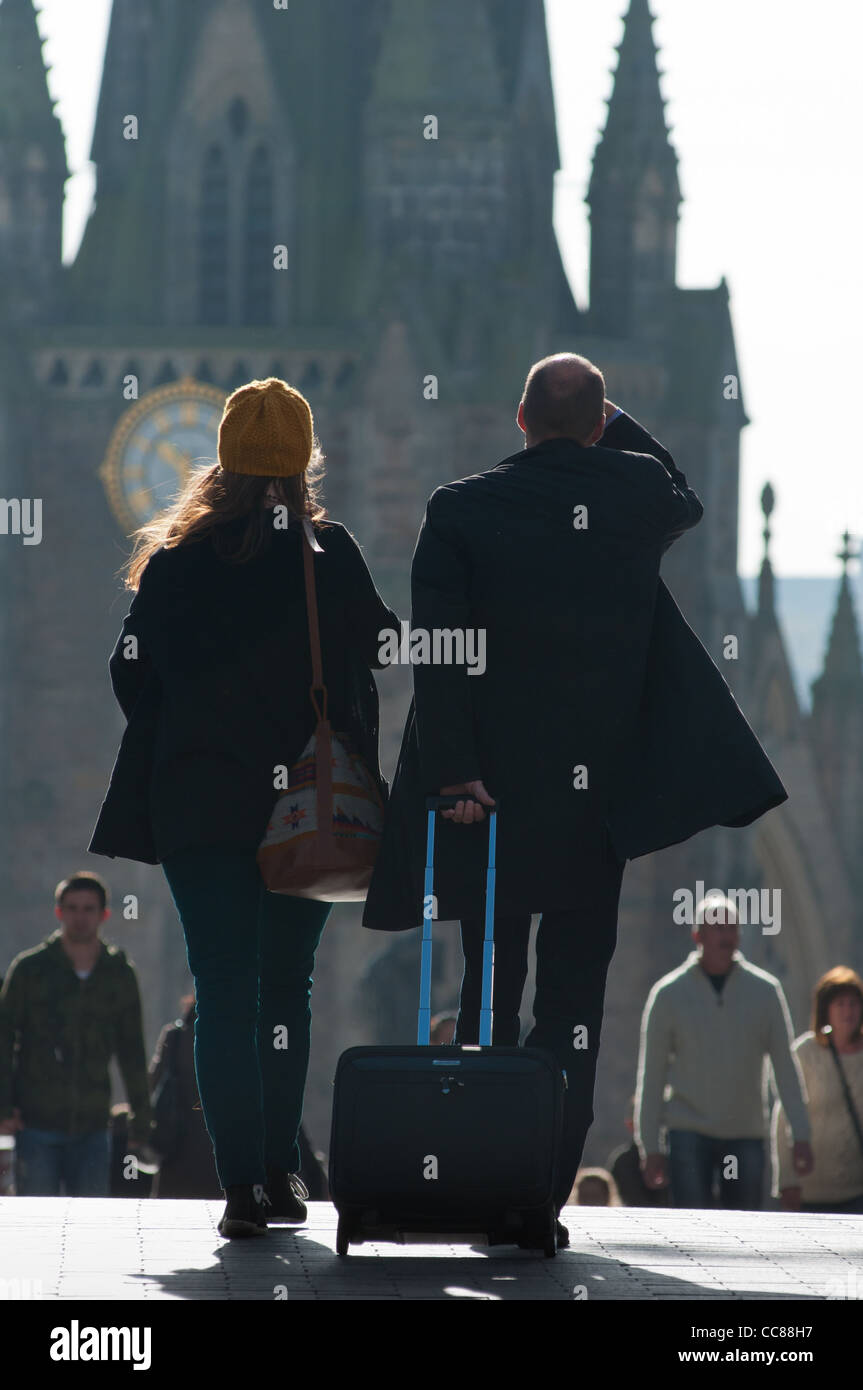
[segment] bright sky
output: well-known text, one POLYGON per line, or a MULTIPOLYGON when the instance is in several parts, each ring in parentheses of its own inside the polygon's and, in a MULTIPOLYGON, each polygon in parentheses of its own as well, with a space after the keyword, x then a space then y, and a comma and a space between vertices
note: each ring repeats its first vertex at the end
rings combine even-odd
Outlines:
MULTIPOLYGON (((741 573, 753 573, 760 560, 760 490, 769 478, 777 494, 771 554, 778 574, 836 574, 840 532, 863 535, 863 471, 857 446, 844 440, 858 405, 863 313, 863 261, 859 253, 861 184, 859 138, 863 123, 863 88, 858 71, 863 42, 863 4, 856 0, 702 0, 651 0, 684 196, 677 280, 685 287, 713 286, 725 274, 731 293, 745 404, 752 423, 743 434, 741 503, 741 573)), ((557 101, 562 167, 558 182, 556 226, 579 305, 586 306, 589 240, 584 198, 593 149, 602 124, 627 0, 546 0, 557 101)), ((87 160, 111 0, 37 0, 53 97, 58 101, 74 176, 67 186, 66 259, 75 255, 92 194, 92 175, 87 160)))

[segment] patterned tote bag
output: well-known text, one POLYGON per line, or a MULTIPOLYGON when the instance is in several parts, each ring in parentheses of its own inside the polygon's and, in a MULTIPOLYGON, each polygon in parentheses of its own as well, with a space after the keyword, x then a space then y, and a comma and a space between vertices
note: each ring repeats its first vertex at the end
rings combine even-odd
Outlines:
POLYGON ((287 789, 279 794, 256 856, 266 887, 273 892, 325 901, 364 901, 382 838, 384 807, 378 786, 349 733, 333 733, 327 715, 327 693, 323 677, 312 549, 321 550, 309 521, 304 521, 303 551, 306 600, 313 673, 310 695, 317 719, 316 729, 296 763, 289 769, 287 789))

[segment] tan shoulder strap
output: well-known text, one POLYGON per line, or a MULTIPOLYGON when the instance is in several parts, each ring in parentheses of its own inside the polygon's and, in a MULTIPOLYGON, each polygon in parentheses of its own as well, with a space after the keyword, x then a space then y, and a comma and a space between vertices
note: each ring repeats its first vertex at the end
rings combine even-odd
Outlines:
MULTIPOLYGON (((303 528, 303 550, 305 591, 313 676, 313 682, 310 688, 310 695, 318 720, 327 719, 327 691, 323 681, 322 661, 312 545, 309 539, 308 530, 304 519, 303 528), (321 690, 323 694, 322 708, 318 704, 315 695, 315 690, 321 690)), ((319 551, 322 548, 315 542, 319 551)))
POLYGON ((314 570, 313 549, 322 550, 315 537, 311 522, 304 518, 303 532, 304 577, 313 675, 310 697, 317 717, 316 740, 316 812, 319 841, 324 855, 331 852, 333 843, 332 741, 327 711, 328 694, 323 681, 322 663, 314 570), (323 701, 319 708, 315 693, 316 689, 323 692, 323 701))

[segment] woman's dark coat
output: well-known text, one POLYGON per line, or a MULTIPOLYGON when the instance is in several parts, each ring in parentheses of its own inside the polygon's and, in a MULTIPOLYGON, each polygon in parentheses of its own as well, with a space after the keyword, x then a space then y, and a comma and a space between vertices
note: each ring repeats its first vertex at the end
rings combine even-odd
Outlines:
MULTIPOLYGON (((523 451, 488 471, 438 488, 430 499, 414 556, 412 629, 479 627, 487 633, 486 673, 471 677, 463 665, 415 665, 414 691, 390 798, 384 841, 366 902, 363 925, 382 930, 412 929, 422 923, 427 797, 445 786, 480 779, 499 802, 496 904, 500 911, 558 911, 578 904, 580 872, 589 873, 606 825, 619 858, 631 859, 681 841, 714 824, 744 826, 786 799, 786 792, 721 674, 659 578, 661 555, 676 538, 700 520, 703 508, 666 450, 625 414, 609 427, 599 448, 555 438, 523 451), (587 528, 574 528, 574 507, 586 507, 587 528), (575 789, 581 765, 587 767, 588 787, 575 789)), ((446 921, 482 911, 488 822, 466 826, 436 817, 435 885, 437 916, 446 921)))
MULTIPOLYGON (((312 678, 299 523, 284 529, 264 528, 271 544, 247 563, 233 564, 217 555, 210 537, 155 552, 148 562, 109 664, 113 689, 128 721, 89 847, 90 852, 156 864, 176 850, 204 844, 254 848, 261 842, 276 796, 274 767, 294 763, 314 730, 315 714, 308 693, 312 678), (137 657, 124 656, 132 637, 137 639, 137 657)), ((333 731, 352 733, 386 798, 388 787, 381 775, 378 754, 378 696, 371 668, 378 667, 379 630, 398 626, 398 619, 379 596, 356 541, 342 525, 316 522, 315 534, 324 552, 314 554, 324 676, 333 731)), ((228 540, 238 535, 245 517, 221 527, 228 540)))

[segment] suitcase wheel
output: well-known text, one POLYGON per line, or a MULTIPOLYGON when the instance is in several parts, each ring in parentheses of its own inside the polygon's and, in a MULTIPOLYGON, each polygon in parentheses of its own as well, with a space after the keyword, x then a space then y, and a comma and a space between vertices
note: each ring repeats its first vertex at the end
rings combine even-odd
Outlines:
POLYGON ((337 1227, 336 1250, 338 1256, 347 1256, 349 1252, 349 1248, 352 1232, 351 1226, 346 1215, 340 1213, 337 1227))

